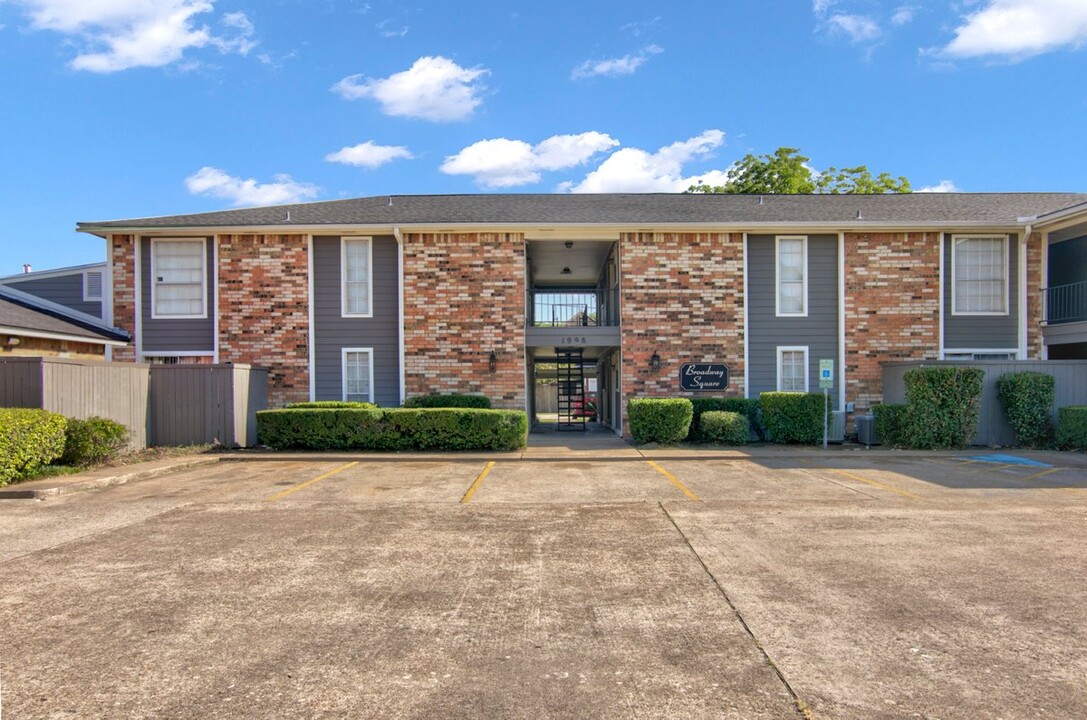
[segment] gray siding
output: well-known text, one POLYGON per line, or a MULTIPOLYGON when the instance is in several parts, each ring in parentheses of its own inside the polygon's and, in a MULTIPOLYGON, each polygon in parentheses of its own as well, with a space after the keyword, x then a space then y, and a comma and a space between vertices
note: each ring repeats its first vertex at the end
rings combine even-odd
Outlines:
POLYGON ((210 353, 214 350, 214 282, 215 275, 213 241, 207 238, 207 317, 202 319, 152 319, 151 292, 151 239, 144 236, 141 240, 141 265, 142 351, 148 353, 179 352, 193 352, 202 351, 210 353))
POLYGON ((944 350, 965 349, 1010 349, 1018 347, 1018 238, 1010 235, 1007 249, 1009 254, 1008 265, 1008 315, 952 315, 952 255, 953 249, 952 234, 946 234, 944 242, 944 272, 943 289, 944 311, 944 350))
MULTIPOLYGON (((5 285, 65 306, 74 310, 100 318, 102 317, 102 301, 83 301, 84 271, 64 275, 7 281, 5 285)), ((107 292, 104 268, 100 271, 103 275, 103 292, 107 292)))
POLYGON ((396 406, 400 403, 399 312, 399 272, 397 243, 392 236, 374 236, 372 248, 373 280, 372 302, 373 318, 345 318, 341 316, 341 278, 340 237, 314 237, 314 289, 315 395, 317 400, 338 400, 342 398, 342 349, 346 347, 373 348, 374 399, 381 406, 396 406))
POLYGON ((1048 287, 1053 287, 1080 282, 1087 281, 1087 234, 1058 242, 1049 247, 1048 279, 1047 283, 1048 287))
MULTIPOLYGON (((837 387, 839 351, 838 240, 836 235, 808 235, 808 313, 806 317, 776 317, 775 302, 776 284, 775 235, 749 235, 747 252, 748 272, 748 319, 749 389, 751 397, 757 397, 760 392, 777 390, 777 346, 808 346, 809 386, 810 391, 818 391, 818 367, 820 359, 833 359, 836 363, 835 382, 837 387)), ((831 392, 832 403, 837 399, 837 392, 831 392)))

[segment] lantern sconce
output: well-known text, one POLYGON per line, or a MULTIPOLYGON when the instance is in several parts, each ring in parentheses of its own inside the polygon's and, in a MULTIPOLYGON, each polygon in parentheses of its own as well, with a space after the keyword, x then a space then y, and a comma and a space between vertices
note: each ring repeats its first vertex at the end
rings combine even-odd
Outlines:
POLYGON ((492 373, 496 372, 497 364, 497 358, 496 353, 492 350, 489 355, 488 363, 489 371, 492 373))
POLYGON ((660 365, 661 361, 659 354, 655 351, 652 356, 650 360, 650 366, 653 371, 657 373, 660 369, 660 365))

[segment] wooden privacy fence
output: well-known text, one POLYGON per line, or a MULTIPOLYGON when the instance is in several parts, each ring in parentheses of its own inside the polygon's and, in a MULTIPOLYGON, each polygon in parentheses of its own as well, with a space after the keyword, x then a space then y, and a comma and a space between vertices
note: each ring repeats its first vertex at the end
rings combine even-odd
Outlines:
POLYGON ((130 431, 130 446, 134 449, 155 446, 215 443, 230 447, 256 445, 256 412, 267 407, 267 370, 246 365, 180 365, 164 366, 44 357, 0 358, 0 407, 23 407, 42 408, 74 418, 105 417, 125 425, 130 431))
POLYGON ((979 368, 985 372, 979 410, 979 421, 977 433, 973 441, 974 445, 1011 446, 1016 444, 1015 434, 1007 421, 997 391, 997 379, 1005 373, 1031 371, 1049 374, 1055 378, 1055 398, 1052 419, 1056 424, 1056 409, 1070 405, 1087 405, 1087 360, 1064 360, 1024 361, 1015 360, 1011 361, 979 361, 971 362, 949 361, 919 361, 882 363, 883 398, 886 403, 905 403, 904 375, 908 370, 924 366, 954 366, 979 368))

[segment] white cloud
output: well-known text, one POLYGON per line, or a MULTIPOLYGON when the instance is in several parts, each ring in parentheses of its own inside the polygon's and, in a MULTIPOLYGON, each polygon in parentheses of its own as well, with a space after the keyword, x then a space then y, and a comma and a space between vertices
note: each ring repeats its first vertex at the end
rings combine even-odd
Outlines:
POLYGON ((254 27, 243 12, 226 13, 219 22, 228 29, 224 34, 216 34, 206 25, 197 25, 195 17, 213 11, 214 0, 15 0, 25 8, 34 29, 55 31, 72 39, 83 51, 69 63, 73 69, 104 73, 116 72, 137 67, 160 67, 180 61, 186 50, 211 46, 223 53, 246 55, 256 44, 252 39, 254 27))
POLYGON ((879 24, 871 18, 865 16, 848 14, 836 14, 829 17, 826 21, 831 31, 848 36, 853 43, 868 42, 876 39, 882 34, 879 24))
POLYGON ((634 54, 628 54, 618 58, 595 61, 586 61, 574 69, 571 74, 572 79, 581 79, 596 76, 614 76, 629 75, 633 73, 652 56, 663 52, 663 49, 656 45, 650 45, 634 54))
POLYGON ((249 206, 270 205, 297 202, 314 198, 318 195, 319 189, 316 185, 296 182, 289 175, 279 174, 274 176, 275 182, 269 183, 259 183, 253 179, 244 179, 232 176, 219 169, 205 166, 184 180, 185 184, 190 193, 228 200, 235 206, 249 206))
POLYGON ((962 192, 955 184, 953 181, 944 179, 935 185, 923 187, 914 191, 920 193, 953 193, 962 192))
POLYGON ((367 141, 358 145, 343 147, 339 151, 325 155, 326 161, 373 169, 397 159, 412 159, 414 155, 404 146, 387 146, 377 145, 371 141, 367 141))
POLYGON ((687 177, 683 176, 683 166, 692 161, 703 158, 722 145, 724 140, 724 132, 714 129, 703 132, 698 136, 663 147, 654 153, 635 148, 624 148, 615 152, 577 184, 563 183, 559 189, 579 193, 630 192, 680 192, 699 182, 711 184, 724 184, 725 171, 717 170, 687 177))
POLYGON ((376 27, 382 37, 389 38, 403 37, 407 35, 409 31, 409 27, 405 25, 397 27, 393 25, 394 21, 391 19, 386 19, 377 24, 376 27))
POLYGON ((899 27, 910 23, 915 18, 917 7, 909 5, 903 5, 896 8, 891 18, 892 25, 899 27))
POLYGON ((938 53, 955 58, 970 58, 986 56, 1002 56, 1014 60, 1049 52, 1065 47, 1079 48, 1087 44, 1087 3, 1082 0, 990 0, 983 8, 967 16, 961 26, 956 29, 956 37, 938 53))
POLYGON ((438 122, 456 121, 467 119, 482 102, 480 95, 484 89, 479 80, 490 72, 482 68, 464 68, 441 56, 419 58, 408 70, 380 79, 363 78, 361 74, 348 76, 334 85, 332 90, 348 100, 372 98, 378 101, 386 115, 413 117, 438 122))
POLYGON ((584 163, 597 153, 616 146, 620 143, 605 133, 587 132, 576 135, 558 135, 548 138, 534 146, 524 141, 501 138, 479 141, 446 158, 440 169, 444 173, 454 175, 471 175, 477 183, 487 187, 509 187, 539 182, 541 171, 570 168, 584 163))

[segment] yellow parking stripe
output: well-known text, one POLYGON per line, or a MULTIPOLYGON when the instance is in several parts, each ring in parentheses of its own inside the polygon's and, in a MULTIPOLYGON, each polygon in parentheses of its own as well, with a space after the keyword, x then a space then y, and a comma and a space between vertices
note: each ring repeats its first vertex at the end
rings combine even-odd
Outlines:
POLYGON ((264 502, 273 502, 324 479, 329 477, 358 464, 358 461, 353 461, 320 476, 293 486, 271 496, 265 499, 264 502))
POLYGON ((495 465, 495 461, 489 461, 485 467, 472 484, 461 499, 460 503, 464 504, 469 503, 476 492, 481 485, 483 481, 495 465))
POLYGON ((1043 470, 1027 476, 1018 479, 1026 481, 1035 480, 1042 477, 1058 471, 1063 468, 1051 468, 1049 469, 1043 470))
POLYGON ((701 499, 692 492, 680 481, 672 474, 653 461, 647 461, 647 464, 656 470, 671 482, 691 500, 697 502, 701 499))
POLYGON ((831 472, 837 473, 863 483, 912 499, 919 500, 924 499, 919 496, 914 494, 856 474, 852 473, 848 471, 830 468, 825 468, 831 472))

